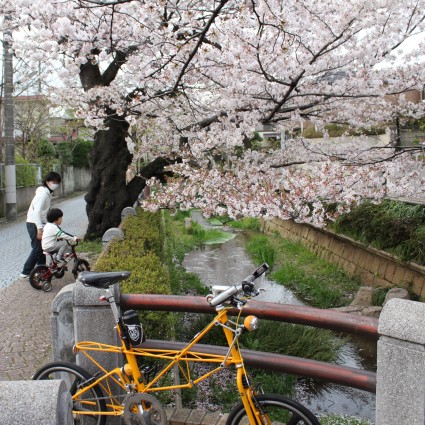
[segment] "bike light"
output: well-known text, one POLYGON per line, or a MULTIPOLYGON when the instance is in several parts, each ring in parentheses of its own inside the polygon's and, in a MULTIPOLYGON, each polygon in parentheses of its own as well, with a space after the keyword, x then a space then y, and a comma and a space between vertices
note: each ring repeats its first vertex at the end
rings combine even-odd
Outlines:
POLYGON ((132 370, 131 366, 127 363, 121 368, 121 370, 125 375, 130 376, 132 375, 132 370))
POLYGON ((252 331, 256 330, 258 328, 259 322, 258 318, 256 316, 250 315, 251 316, 247 316, 244 321, 244 326, 246 330, 251 332, 252 331))

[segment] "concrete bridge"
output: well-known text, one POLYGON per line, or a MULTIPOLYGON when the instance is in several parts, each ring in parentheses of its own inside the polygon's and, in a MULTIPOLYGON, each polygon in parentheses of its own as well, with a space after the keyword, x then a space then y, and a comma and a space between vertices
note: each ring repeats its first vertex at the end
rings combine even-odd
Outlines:
MULTIPOLYGON (((363 318, 339 312, 322 311, 323 315, 330 314, 330 319, 327 324, 322 318, 317 319, 313 308, 287 305, 276 307, 284 308, 292 323, 300 323, 323 327, 350 329, 352 331, 379 335, 376 380, 376 425, 423 425, 425 420, 425 304, 417 302, 398 299, 392 299, 385 305, 376 329, 372 318, 363 318), (297 312, 291 316, 288 312, 292 309, 297 312)), ((78 282, 62 289, 54 300, 52 307, 53 360, 76 361, 71 351, 74 341, 92 340, 114 345, 118 343, 115 333, 110 331, 114 325, 109 305, 100 302, 99 297, 104 291, 86 287, 78 282)), ((348 377, 345 385, 361 387, 367 391, 373 391, 375 387, 375 373, 336 366, 347 371, 340 376, 338 370, 333 375, 332 368, 337 365, 316 362, 315 369, 301 368, 299 375, 313 376, 341 383, 348 377)), ((51 412, 65 411, 70 408, 70 401, 60 386, 39 389, 40 381, 25 381, 26 394, 31 396, 23 398, 35 404, 40 397, 45 405, 47 399, 52 403, 51 412)), ((219 413, 206 415, 204 412, 180 409, 167 411, 172 425, 194 424, 215 425, 224 423, 225 417, 219 413)), ((0 382, 2 412, 7 412, 7 394, 15 395, 22 390, 22 382, 0 382)), ((257 310, 263 317, 276 320, 276 313, 269 303, 256 302, 246 313, 253 314, 253 310, 257 310)), ((176 297, 174 309, 199 312, 200 304, 188 298, 184 307, 176 297)), ((276 369, 291 372, 291 366, 285 363, 284 356, 276 356, 276 369)), ((154 295, 146 296, 145 304, 140 304, 140 308, 155 310, 154 295)), ((122 301, 126 308, 131 304, 135 306, 136 301, 126 294, 122 301)), ((91 363, 82 359, 76 359, 82 367, 90 372, 91 363)), ((122 357, 118 354, 110 366, 111 368, 120 363, 122 357)), ((34 425, 54 423, 43 419, 43 423, 31 420, 34 425)), ((170 307, 158 301, 163 296, 158 296, 157 305, 162 304, 162 310, 170 307)), ((14 397, 15 408, 21 399, 14 397)), ((248 362, 249 355, 244 354, 245 361, 248 362)), ((110 419, 107 424, 116 423, 110 419)))

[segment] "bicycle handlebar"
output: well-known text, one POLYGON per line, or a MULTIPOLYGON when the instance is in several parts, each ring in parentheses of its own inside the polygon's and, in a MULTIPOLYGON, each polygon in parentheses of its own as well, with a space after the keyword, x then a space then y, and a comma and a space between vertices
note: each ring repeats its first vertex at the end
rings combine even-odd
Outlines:
POLYGON ((225 290, 217 295, 209 301, 210 306, 214 307, 224 302, 236 294, 242 291, 251 295, 253 291, 254 287, 253 283, 255 279, 262 275, 269 267, 267 263, 264 263, 251 274, 244 279, 240 284, 236 285, 230 286, 225 290))

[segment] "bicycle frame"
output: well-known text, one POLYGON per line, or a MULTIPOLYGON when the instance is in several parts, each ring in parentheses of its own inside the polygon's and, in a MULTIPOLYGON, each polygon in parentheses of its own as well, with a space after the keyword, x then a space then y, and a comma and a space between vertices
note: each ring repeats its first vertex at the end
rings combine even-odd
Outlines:
POLYGON ((87 391, 98 384, 106 395, 108 412, 73 412, 77 414, 105 415, 116 416, 121 415, 124 407, 113 393, 110 380, 127 392, 138 392, 145 393, 190 388, 231 365, 236 365, 236 384, 248 417, 251 424, 263 423, 260 418, 261 413, 255 405, 254 392, 248 380, 241 354, 238 347, 238 339, 244 329, 244 325, 228 320, 228 307, 222 305, 216 306, 217 316, 181 350, 172 350, 143 348, 143 344, 133 349, 123 337, 123 323, 112 293, 108 288, 107 293, 107 299, 112 309, 118 333, 122 343, 121 347, 89 341, 75 343, 75 353, 83 353, 101 371, 102 375, 88 384, 74 394, 73 398, 78 399, 87 391), (209 354, 192 351, 194 346, 215 326, 219 326, 223 329, 229 349, 225 356, 209 354), (96 352, 105 352, 121 354, 125 355, 127 363, 123 368, 118 367, 109 371, 97 362, 91 354, 96 352), (166 365, 157 373, 153 379, 147 382, 144 372, 140 370, 137 360, 140 357, 151 359, 160 359, 166 361, 166 365), (162 386, 157 385, 176 364, 187 383, 162 386), (189 364, 200 363, 218 364, 218 366, 192 380, 189 364))

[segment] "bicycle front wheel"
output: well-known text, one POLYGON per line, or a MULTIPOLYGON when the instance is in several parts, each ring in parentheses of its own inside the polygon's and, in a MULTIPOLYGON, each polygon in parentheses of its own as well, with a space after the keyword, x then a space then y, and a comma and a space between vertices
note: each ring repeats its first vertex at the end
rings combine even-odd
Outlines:
POLYGON ((77 399, 75 396, 77 390, 81 390, 85 386, 93 382, 92 376, 82 368, 74 364, 63 362, 53 362, 46 365, 37 371, 33 377, 34 380, 63 379, 73 398, 73 415, 75 424, 105 425, 107 416, 92 414, 96 412, 106 411, 106 405, 101 388, 97 385, 84 392, 77 399))
MULTIPOLYGON (((320 423, 313 413, 296 401, 283 396, 271 394, 263 394, 255 397, 261 414, 261 423, 265 425, 320 425, 320 423)), ((248 425, 249 421, 244 407, 241 402, 230 412, 225 425, 248 425)))

